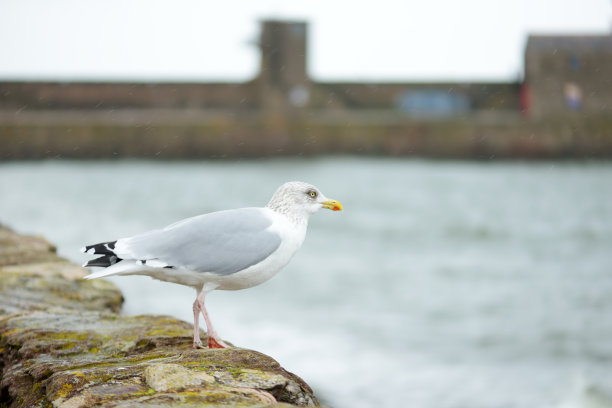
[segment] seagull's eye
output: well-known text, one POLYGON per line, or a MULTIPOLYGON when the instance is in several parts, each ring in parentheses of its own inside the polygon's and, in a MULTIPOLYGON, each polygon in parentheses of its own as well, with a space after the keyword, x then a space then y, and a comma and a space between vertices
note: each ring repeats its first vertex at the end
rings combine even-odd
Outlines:
POLYGON ((315 198, 317 197, 317 192, 315 191, 310 191, 309 194, 310 197, 315 198))

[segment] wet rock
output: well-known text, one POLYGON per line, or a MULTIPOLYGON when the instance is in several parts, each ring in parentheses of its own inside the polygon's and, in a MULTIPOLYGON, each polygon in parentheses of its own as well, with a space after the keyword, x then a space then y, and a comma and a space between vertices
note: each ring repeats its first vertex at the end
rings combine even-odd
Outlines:
POLYGON ((0 384, 0 407, 150 407, 173 406, 184 407, 217 406, 312 406, 318 403, 311 390, 300 378, 284 370, 275 360, 258 352, 238 348, 193 350, 192 345, 192 325, 167 316, 123 316, 118 314, 123 299, 118 289, 109 282, 98 280, 88 281, 80 278, 87 272, 55 255, 53 246, 41 238, 24 237, 0 226, 0 241, 3 245, 0 255, 0 366, 2 373, 0 384))

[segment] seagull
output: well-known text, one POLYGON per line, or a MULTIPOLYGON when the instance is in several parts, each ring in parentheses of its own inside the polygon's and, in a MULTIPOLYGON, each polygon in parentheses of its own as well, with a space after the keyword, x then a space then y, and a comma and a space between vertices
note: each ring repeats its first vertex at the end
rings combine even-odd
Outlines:
POLYGON ((204 348, 200 340, 199 329, 199 314, 203 316, 207 330, 209 348, 224 348, 229 347, 217 334, 212 324, 205 306, 205 296, 213 290, 240 290, 256 286, 270 279, 288 263, 304 241, 309 217, 322 208, 340 211, 344 208, 340 202, 326 197, 314 186, 305 182, 295 181, 286 183, 279 187, 265 207, 253 207, 220 211, 201 215, 179 221, 162 229, 154 230, 133 236, 86 246, 80 250, 88 254, 101 256, 87 262, 82 266, 106 268, 84 277, 90 279, 119 275, 144 275, 160 280, 193 287, 198 292, 193 305, 194 325, 193 348, 204 348))

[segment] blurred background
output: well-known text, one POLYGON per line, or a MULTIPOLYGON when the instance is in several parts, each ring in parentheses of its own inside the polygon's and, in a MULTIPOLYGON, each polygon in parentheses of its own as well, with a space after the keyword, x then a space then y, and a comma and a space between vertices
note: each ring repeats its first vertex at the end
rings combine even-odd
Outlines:
MULTIPOLYGON (((21 232, 42 234, 58 245, 59 254, 81 263, 80 246, 161 227, 182 218, 221 209, 264 205, 278 185, 293 179, 308 181, 345 205, 345 212, 313 215, 306 243, 287 268, 270 282, 244 292, 213 292, 208 305, 220 335, 237 345, 263 351, 306 380, 325 404, 335 407, 612 407, 612 155, 612 3, 598 0, 436 1, 419 4, 385 1, 357 3, 345 1, 228 1, 216 5, 194 1, 24 1, 0 2, 0 222, 21 232)), ((113 278, 126 295, 124 314, 170 314, 190 322, 193 290, 140 277, 113 278)))

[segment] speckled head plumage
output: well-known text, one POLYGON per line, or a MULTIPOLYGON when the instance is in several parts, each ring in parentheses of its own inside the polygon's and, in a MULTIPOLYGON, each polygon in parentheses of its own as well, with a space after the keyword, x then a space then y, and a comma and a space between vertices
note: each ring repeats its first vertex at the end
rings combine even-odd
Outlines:
POLYGON ((326 208, 336 211, 342 210, 342 205, 337 201, 328 198, 317 189, 314 185, 300 181, 292 181, 282 185, 276 190, 267 206, 276 211, 288 215, 307 218, 310 215, 322 208, 326 208))

